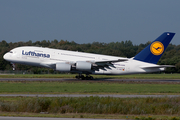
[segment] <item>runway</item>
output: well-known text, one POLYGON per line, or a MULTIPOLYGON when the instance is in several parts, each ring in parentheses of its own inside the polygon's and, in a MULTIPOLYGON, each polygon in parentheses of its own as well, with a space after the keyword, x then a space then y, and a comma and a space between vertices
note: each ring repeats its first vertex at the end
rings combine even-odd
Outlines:
POLYGON ((169 98, 176 97, 180 97, 180 95, 122 95, 106 94, 101 95, 103 94, 0 94, 0 97, 109 97, 124 98, 140 98, 155 97, 171 97, 169 98))
MULTIPOLYGON (((117 119, 96 119, 82 118, 50 118, 36 117, 0 117, 0 120, 117 120, 117 119)), ((122 120, 124 119, 120 119, 122 120)), ((119 119, 118 120, 121 120, 119 119)))
POLYGON ((180 83, 180 79, 118 79, 104 78, 100 78, 92 80, 78 80, 74 78, 0 78, 0 81, 13 81, 17 82, 28 81, 38 81, 51 82, 55 81, 54 82, 60 81, 58 82, 68 81, 66 82, 71 81, 88 81, 97 82, 95 81, 102 82, 100 81, 105 82, 139 82, 137 83, 142 82, 148 82, 159 83, 157 82, 164 83, 180 83))

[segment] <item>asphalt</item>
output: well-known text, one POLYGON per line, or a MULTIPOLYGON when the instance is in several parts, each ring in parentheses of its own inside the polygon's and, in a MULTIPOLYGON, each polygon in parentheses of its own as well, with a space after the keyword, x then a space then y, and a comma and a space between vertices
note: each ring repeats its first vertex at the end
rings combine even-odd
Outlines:
MULTIPOLYGON (((0 120, 117 120, 115 119, 96 119, 82 118, 50 118, 36 117, 0 117, 0 120)), ((119 118, 118 120, 120 120, 119 118)), ((122 118, 121 120, 123 120, 122 118)))
POLYGON ((155 97, 171 97, 169 98, 176 97, 180 97, 180 95, 120 95, 106 94, 100 95, 102 94, 0 94, 0 97, 93 97, 91 96, 96 97, 96 96, 99 97, 109 97, 124 98, 140 98, 155 97))
POLYGON ((114 82, 150 82, 159 83, 157 82, 162 83, 180 83, 180 79, 118 79, 104 78, 100 78, 92 80, 78 80, 74 78, 0 78, 0 81, 46 81, 44 82, 48 81, 46 82, 51 81, 51 82, 56 81, 60 81, 58 82, 63 81, 100 81, 105 82, 103 81, 114 82))

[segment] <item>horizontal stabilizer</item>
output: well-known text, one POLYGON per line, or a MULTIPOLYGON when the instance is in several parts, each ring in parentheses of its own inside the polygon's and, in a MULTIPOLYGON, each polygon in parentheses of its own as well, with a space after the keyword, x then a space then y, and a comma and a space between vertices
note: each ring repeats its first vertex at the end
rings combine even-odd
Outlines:
POLYGON ((148 68, 163 68, 172 67, 176 67, 172 65, 153 65, 151 66, 141 66, 139 67, 145 69, 148 68))

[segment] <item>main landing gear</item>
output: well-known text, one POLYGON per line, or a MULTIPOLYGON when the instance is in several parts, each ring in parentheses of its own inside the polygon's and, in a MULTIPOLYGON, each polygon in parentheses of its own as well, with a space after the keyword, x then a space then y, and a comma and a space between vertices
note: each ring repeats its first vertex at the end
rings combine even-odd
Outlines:
POLYGON ((89 80, 93 80, 94 78, 92 76, 88 75, 85 76, 81 74, 80 74, 76 76, 76 79, 89 80))

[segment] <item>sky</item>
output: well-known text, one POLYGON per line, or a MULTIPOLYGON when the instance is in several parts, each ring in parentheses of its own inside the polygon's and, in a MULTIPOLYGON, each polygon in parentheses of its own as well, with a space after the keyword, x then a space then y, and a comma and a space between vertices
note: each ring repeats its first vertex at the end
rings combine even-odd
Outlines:
POLYGON ((10 42, 17 42, 22 41, 26 42, 30 40, 34 41, 51 40, 49 41, 56 39, 60 41, 61 40, 73 41, 79 44, 87 43, 100 42, 108 43, 113 42, 119 42, 129 40, 131 40, 134 45, 144 44, 148 42, 154 40, 164 32, 175 32, 176 34, 174 38, 171 43, 176 45, 180 44, 180 0, 0 0, 0 41, 5 40, 9 43, 10 42))

